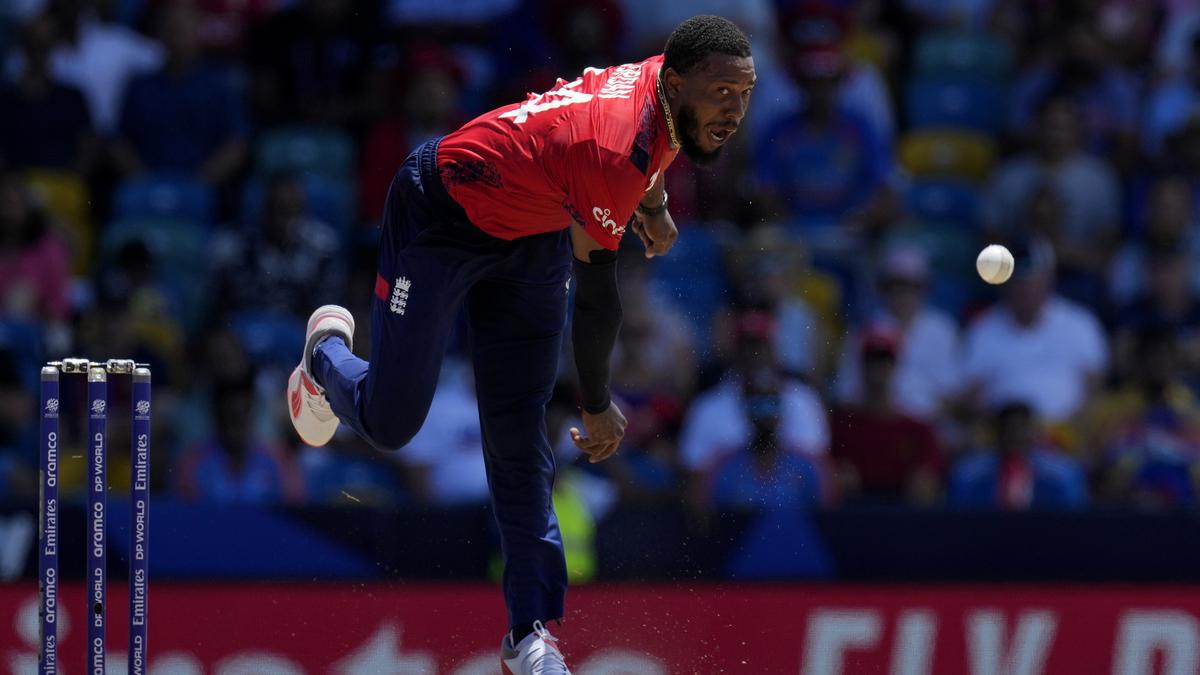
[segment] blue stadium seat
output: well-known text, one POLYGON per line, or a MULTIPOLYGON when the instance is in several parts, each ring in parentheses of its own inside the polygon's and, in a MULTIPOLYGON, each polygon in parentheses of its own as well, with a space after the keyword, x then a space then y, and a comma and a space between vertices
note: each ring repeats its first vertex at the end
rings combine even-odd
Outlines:
POLYGON ((20 377, 30 391, 38 391, 40 367, 46 362, 43 330, 39 323, 12 318, 0 319, 0 349, 11 351, 15 358, 20 377))
POLYGON ((258 366, 275 366, 289 369, 295 365, 296 355, 303 352, 305 336, 305 321, 295 316, 271 312, 246 311, 237 313, 232 320, 233 327, 247 353, 258 366))
MULTIPOLYGON (((307 202, 309 215, 329 224, 342 233, 349 233, 355 221, 357 208, 353 186, 351 182, 313 173, 306 173, 299 176, 307 202)), ((247 181, 242 198, 242 215, 245 223, 256 223, 262 216, 265 204, 265 182, 260 178, 256 177, 247 181)))
POLYGON ((918 76, 931 75, 957 75, 980 79, 1005 80, 1009 75, 1012 64, 1012 54, 1008 45, 996 36, 984 33, 951 33, 935 32, 922 35, 917 41, 914 57, 914 71, 918 76))
POLYGON ((680 236, 670 255, 655 259, 651 267, 651 283, 656 291, 671 298, 679 305, 693 325, 698 342, 705 350, 711 342, 712 321, 715 311, 726 302, 729 285, 724 272, 722 229, 710 223, 697 223, 680 227, 680 236))
MULTIPOLYGON (((281 172, 304 173, 314 173, 338 179, 346 180, 353 179, 356 159, 353 139, 341 129, 313 127, 283 127, 269 130, 262 134, 256 148, 256 170, 261 176, 281 172)), ((404 158, 396 158, 398 163, 404 158)))
POLYGON ((909 128, 916 129, 933 127, 954 128, 976 131, 993 136, 1001 131, 1006 108, 1004 87, 992 81, 981 79, 972 79, 960 76, 934 76, 915 79, 907 84, 905 95, 905 110, 909 128))
POLYGON ((911 215, 922 221, 942 223, 954 223, 975 226, 979 223, 981 203, 980 189, 965 181, 950 179, 915 180, 908 188, 905 194, 905 204, 911 215))
POLYGON ((156 173, 126 181, 117 189, 113 215, 118 220, 141 219, 157 219, 188 220, 199 224, 210 225, 214 217, 214 199, 212 189, 204 183, 187 176, 168 173, 156 173))

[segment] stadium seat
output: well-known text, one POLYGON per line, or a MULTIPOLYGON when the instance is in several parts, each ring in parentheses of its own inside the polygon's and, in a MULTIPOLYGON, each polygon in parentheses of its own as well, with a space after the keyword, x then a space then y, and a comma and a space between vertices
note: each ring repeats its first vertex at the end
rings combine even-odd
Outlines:
MULTIPOLYGON (((308 213, 313 217, 327 223, 343 233, 349 233, 355 220, 356 212, 355 194, 351 182, 312 173, 306 173, 299 176, 307 201, 308 213)), ((243 221, 247 223, 256 223, 262 216, 265 203, 265 182, 256 176, 248 181, 243 193, 242 204, 243 221)))
POLYGON ((934 127, 959 128, 994 135, 1001 131, 1006 108, 1004 87, 993 81, 963 77, 932 76, 915 79, 908 83, 905 93, 905 112, 909 127, 915 129, 934 127))
POLYGON ((305 320, 295 316, 271 312, 260 312, 248 311, 236 314, 232 321, 233 327, 248 355, 260 366, 275 366, 289 369, 295 365, 296 355, 303 352, 305 336, 305 320))
POLYGON ((211 225, 214 215, 212 190, 206 184, 186 176, 175 174, 150 174, 123 183, 115 194, 114 217, 118 219, 177 219, 188 220, 205 225, 211 225))
POLYGON ((708 350, 714 312, 727 301, 728 285, 724 272, 723 249, 723 229, 708 222, 681 225, 679 238, 670 255, 653 260, 651 283, 657 291, 675 300, 683 309, 694 328, 698 344, 708 350))
POLYGON ((29 170, 25 174, 27 184, 35 197, 48 213, 61 223, 66 229, 65 233, 72 260, 71 267, 73 275, 84 276, 90 273, 95 242, 89 204, 90 200, 89 190, 81 176, 70 171, 29 170))
POLYGON ((898 151, 901 165, 916 177, 936 177, 957 178, 981 182, 988 176, 995 160, 996 148, 991 138, 980 134, 955 130, 937 129, 929 129, 906 133, 900 140, 898 151))
POLYGON ((38 388, 40 368, 45 362, 45 350, 43 330, 40 324, 13 318, 0 319, 0 348, 10 352, 14 355, 19 376, 31 392, 38 388))
POLYGON ((950 179, 929 179, 913 181, 905 193, 905 204, 910 214, 919 220, 928 222, 961 224, 975 226, 979 222, 981 203, 981 196, 979 188, 965 181, 950 179))
MULTIPOLYGON (((281 172, 314 173, 341 180, 353 179, 356 160, 353 141, 347 133, 339 129, 312 127, 283 127, 269 130, 262 134, 256 149, 256 170, 261 176, 281 172)), ((398 163, 404 158, 396 158, 398 163)))
POLYGON ((993 35, 981 33, 937 33, 925 34, 919 38, 915 48, 914 71, 918 76, 939 75, 958 75, 973 78, 1002 81, 1008 78, 1012 62, 1011 50, 1002 40, 993 35))

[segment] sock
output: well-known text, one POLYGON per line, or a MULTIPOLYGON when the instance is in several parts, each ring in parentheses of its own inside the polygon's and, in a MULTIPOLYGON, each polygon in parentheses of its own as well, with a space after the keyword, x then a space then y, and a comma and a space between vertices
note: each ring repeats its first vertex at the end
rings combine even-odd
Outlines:
POLYGON ((526 637, 534 632, 533 623, 525 623, 513 627, 510 634, 513 647, 517 645, 526 637))

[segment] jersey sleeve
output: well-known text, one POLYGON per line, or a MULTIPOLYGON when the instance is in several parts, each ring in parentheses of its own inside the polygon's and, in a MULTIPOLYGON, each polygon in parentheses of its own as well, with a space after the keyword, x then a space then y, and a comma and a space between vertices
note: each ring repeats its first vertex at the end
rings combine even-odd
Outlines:
POLYGON ((611 250, 616 250, 642 196, 647 179, 629 158, 597 145, 593 139, 574 144, 566 153, 566 198, 563 205, 573 219, 600 245, 611 250))

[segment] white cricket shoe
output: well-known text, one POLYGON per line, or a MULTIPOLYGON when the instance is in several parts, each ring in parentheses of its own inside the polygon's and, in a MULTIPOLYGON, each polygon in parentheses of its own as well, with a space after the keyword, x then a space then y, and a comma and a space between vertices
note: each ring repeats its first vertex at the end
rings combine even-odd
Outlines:
POLYGON ((349 348, 353 349, 354 319, 348 310, 338 305, 324 305, 312 313, 307 325, 305 346, 302 359, 289 378, 287 393, 287 400, 290 418, 297 433, 306 444, 315 447, 323 446, 331 439, 338 427, 339 421, 326 400, 323 390, 311 377, 311 360, 313 349, 324 338, 334 335, 341 337, 349 348))
POLYGON ((501 670, 503 675, 571 675, 562 654, 554 644, 557 640, 549 632, 539 620, 534 623, 534 632, 525 637, 519 644, 513 645, 510 634, 503 637, 501 653, 501 670))

